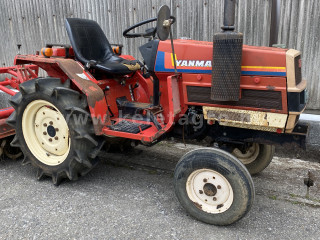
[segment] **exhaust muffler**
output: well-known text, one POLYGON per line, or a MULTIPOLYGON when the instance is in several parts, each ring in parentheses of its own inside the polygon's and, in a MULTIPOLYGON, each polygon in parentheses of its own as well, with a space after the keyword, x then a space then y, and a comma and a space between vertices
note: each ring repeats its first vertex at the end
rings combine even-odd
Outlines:
POLYGON ((214 34, 213 39, 213 53, 212 76, 211 99, 215 101, 238 101, 240 97, 240 88, 241 66, 242 57, 243 39, 243 34, 234 31, 235 13, 235 0, 225 0, 224 7, 224 19, 222 28, 222 32, 214 34))

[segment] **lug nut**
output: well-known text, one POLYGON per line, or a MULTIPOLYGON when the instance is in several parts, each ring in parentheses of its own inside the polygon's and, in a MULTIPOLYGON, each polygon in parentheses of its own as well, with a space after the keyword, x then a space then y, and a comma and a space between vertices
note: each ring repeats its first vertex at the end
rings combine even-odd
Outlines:
POLYGON ((57 128, 55 128, 55 131, 58 132, 60 130, 57 128))
POLYGON ((200 192, 198 193, 203 194, 203 191, 201 190, 198 191, 200 192))
POLYGON ((47 132, 43 132, 43 135, 47 135, 47 132))
POLYGON ((205 178, 204 177, 203 182, 207 182, 207 179, 205 178))
POLYGON ((47 127, 47 124, 45 123, 42 125, 45 127, 47 127))
POLYGON ((56 135, 55 140, 58 140, 58 136, 57 137, 56 135))
POLYGON ((216 201, 218 199, 215 197, 213 197, 213 201, 216 201))
POLYGON ((43 112, 43 115, 45 115, 45 112, 43 112))
POLYGON ((49 138, 49 141, 52 142, 52 138, 49 138))
POLYGON ((48 123, 51 125, 53 125, 53 122, 51 121, 48 123))
POLYGON ((56 119, 59 120, 59 118, 56 119))
POLYGON ((221 186, 219 185, 216 187, 219 189, 221 189, 221 186))

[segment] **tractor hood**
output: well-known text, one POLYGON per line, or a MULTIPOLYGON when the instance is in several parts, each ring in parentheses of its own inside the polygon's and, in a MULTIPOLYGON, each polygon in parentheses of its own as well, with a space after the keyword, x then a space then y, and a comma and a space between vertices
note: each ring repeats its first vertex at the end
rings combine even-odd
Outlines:
MULTIPOLYGON (((259 47, 244 45, 243 50, 241 72, 242 75, 274 76, 286 76, 286 55, 287 49, 283 49, 267 47, 259 47)), ((211 74, 212 70, 214 71, 214 63, 212 63, 213 51, 213 43, 211 42, 177 39, 179 40, 174 40, 174 45, 177 62, 177 71, 181 73, 211 74)), ((170 41, 170 40, 157 42, 158 48, 152 47, 153 51, 154 51, 152 55, 155 56, 154 71, 157 72, 174 72, 174 69, 172 53, 170 41)), ((152 45, 155 46, 154 42, 152 45)))

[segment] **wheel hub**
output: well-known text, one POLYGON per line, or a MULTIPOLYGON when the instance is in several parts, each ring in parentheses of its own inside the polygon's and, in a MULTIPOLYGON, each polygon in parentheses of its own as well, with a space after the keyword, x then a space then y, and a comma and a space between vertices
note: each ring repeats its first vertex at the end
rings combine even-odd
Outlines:
POLYGON ((215 196, 217 192, 217 190, 216 186, 210 183, 206 183, 203 188, 204 193, 208 196, 215 196))
POLYGON ((35 119, 35 132, 38 140, 42 146, 49 154, 53 154, 61 156, 68 150, 68 139, 65 137, 68 136, 68 127, 61 113, 53 109, 46 107, 48 106, 43 106, 37 111, 35 119))
POLYGON ((30 103, 29 103, 24 112, 22 120, 23 134, 26 142, 30 150, 38 160, 48 165, 57 165, 63 162, 68 154, 70 148, 69 129, 67 123, 59 110, 52 104, 44 100, 36 100, 30 103))
POLYGON ((258 143, 254 143, 249 147, 247 148, 245 152, 242 152, 240 149, 236 148, 233 150, 232 154, 239 159, 242 163, 246 165, 251 163, 256 160, 259 154, 260 148, 258 143))
POLYGON ((50 125, 50 126, 47 127, 47 132, 50 137, 55 137, 56 133, 56 131, 54 127, 50 125))
POLYGON ((187 180, 186 187, 187 193, 190 199, 197 207, 206 212, 211 213, 220 213, 225 211, 231 207, 233 200, 233 191, 231 186, 228 181, 223 175, 216 171, 209 169, 200 169, 191 173, 187 180))

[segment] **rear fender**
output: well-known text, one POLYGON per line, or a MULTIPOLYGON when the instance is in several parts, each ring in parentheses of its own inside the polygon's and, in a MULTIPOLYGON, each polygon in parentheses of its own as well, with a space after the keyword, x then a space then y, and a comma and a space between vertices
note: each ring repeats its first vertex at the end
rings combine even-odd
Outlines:
POLYGON ((91 74, 85 71, 81 64, 76 61, 72 59, 52 58, 46 58, 34 55, 18 55, 15 59, 15 64, 20 65, 30 63, 37 65, 46 71, 50 77, 57 77, 64 81, 70 79, 73 83, 82 93, 86 95, 89 108, 93 122, 94 126, 94 130, 96 135, 101 135, 103 126, 109 121, 109 116, 107 112, 107 106, 103 90, 97 85, 97 81, 91 76, 91 74))

